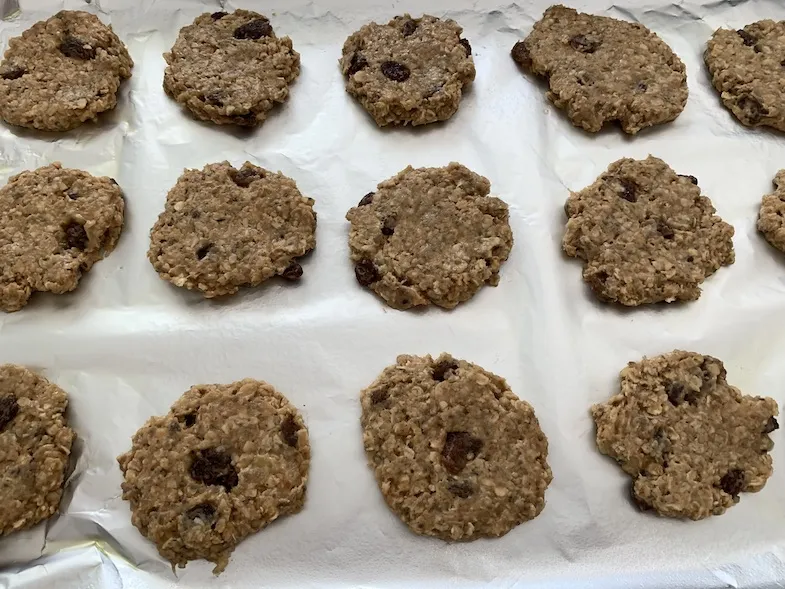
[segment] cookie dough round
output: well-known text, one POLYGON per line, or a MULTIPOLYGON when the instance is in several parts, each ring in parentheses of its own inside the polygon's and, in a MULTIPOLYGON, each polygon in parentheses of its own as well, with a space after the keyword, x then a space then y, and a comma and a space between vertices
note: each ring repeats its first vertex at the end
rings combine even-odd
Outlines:
POLYGON ((130 77, 133 63, 125 46, 109 26, 105 25, 94 15, 81 11, 68 11, 64 10, 45 21, 37 22, 20 36, 11 39, 0 68, 0 118, 13 125, 49 131, 66 131, 74 128, 86 121, 96 119, 97 115, 115 107, 121 81, 130 77))
POLYGON ((378 294, 393 308, 404 309, 432 303, 448 309, 468 300, 486 283, 496 286, 499 281, 499 270, 511 251, 513 240, 507 205, 498 198, 488 196, 490 189, 489 181, 456 162, 442 168, 407 168, 396 176, 378 185, 377 192, 366 195, 359 204, 348 212, 346 217, 351 223, 349 243, 357 281, 378 294))
POLYGON ((668 354, 630 363, 621 373, 621 391, 606 403, 593 406, 591 412, 597 427, 596 443, 600 451, 614 459, 633 480, 632 497, 642 509, 652 509, 661 515, 696 520, 723 513, 738 502, 741 491, 760 491, 772 473, 772 459, 768 453, 774 445, 768 434, 777 429, 778 405, 773 399, 747 396, 726 382, 726 372, 721 361, 710 356, 677 350, 668 354))
POLYGON ((131 503, 132 522, 141 533, 157 545, 160 554, 174 565, 184 567, 189 560, 206 559, 216 564, 215 573, 223 572, 231 553, 240 541, 282 516, 297 513, 304 504, 310 457, 310 448, 306 427, 297 409, 281 394, 265 382, 247 379, 227 385, 196 385, 174 403, 167 415, 152 418, 134 435, 131 450, 117 458, 124 476, 123 497, 131 503))
POLYGON ((255 126, 261 124, 275 105, 287 101, 289 86, 300 74, 300 56, 293 48, 289 37, 277 37, 268 19, 262 15, 248 10, 236 10, 231 13, 220 12, 201 14, 192 24, 182 28, 170 52, 163 55, 167 63, 163 85, 167 94, 186 107, 199 119, 219 124, 234 124, 242 126, 255 126))
POLYGON ((82 276, 98 261, 113 250, 122 231, 124 215, 123 193, 115 181, 107 177, 96 177, 80 170, 62 168, 59 162, 31 171, 26 171, 10 178, 7 185, 0 189, 0 310, 7 312, 17 311, 25 306, 34 290, 60 294, 75 290, 82 276))
POLYGON ((65 416, 68 400, 65 392, 44 378, 20 366, 7 364, 0 366, 0 507, 0 536, 28 528, 51 516, 58 510, 68 467, 71 448, 76 433, 67 426, 65 416))
POLYGON ((565 205, 568 220, 562 248, 570 256, 580 258, 585 262, 583 276, 600 300, 634 306, 650 303, 697 300, 701 294, 700 284, 722 266, 732 264, 734 260, 732 237, 735 229, 718 217, 709 198, 702 195, 694 176, 677 175, 663 160, 650 156, 645 160, 621 159, 611 164, 607 170, 594 184, 570 196, 565 205))
POLYGON ((363 439, 368 460, 384 498, 390 508, 414 532, 447 540, 466 540, 504 535, 516 526, 537 516, 545 505, 544 494, 553 476, 547 462, 548 444, 530 405, 511 392, 505 380, 471 363, 443 354, 436 361, 430 356, 398 356, 396 365, 388 367, 361 395, 363 439))
POLYGON ((315 246, 316 215, 313 209, 314 200, 302 196, 293 180, 279 173, 273 173, 247 162, 238 171, 227 162, 206 165, 202 170, 187 169, 168 194, 165 209, 151 231, 151 245, 147 256, 161 277, 178 286, 201 291, 207 298, 236 293, 241 286, 255 286, 278 274, 289 280, 297 280, 303 275, 303 269, 296 259, 310 252, 315 246))
POLYGON ((358 100, 380 127, 390 124, 407 125, 420 125, 449 119, 458 109, 464 87, 475 79, 475 70, 469 42, 461 37, 462 28, 451 19, 441 19, 428 15, 416 19, 405 13, 382 25, 373 22, 364 26, 346 40, 340 64, 342 72, 346 77, 346 91, 358 100))
POLYGON ((785 21, 762 20, 751 24, 739 30, 718 29, 708 42, 704 57, 715 88, 720 94, 723 104, 746 126, 767 126, 785 131, 785 69, 782 64, 785 53, 785 21))
POLYGON ((546 79, 550 89, 546 96, 559 108, 564 109, 573 124, 591 132, 598 132, 606 122, 618 121, 626 133, 634 134, 646 127, 674 120, 684 109, 688 95, 685 66, 667 44, 643 25, 578 12, 573 9, 558 5, 548 9, 527 38, 517 43, 512 50, 512 58, 526 69, 546 79))
POLYGON ((759 216, 757 223, 757 228, 771 245, 780 251, 785 252, 785 169, 778 171, 774 179, 774 184, 776 189, 774 193, 764 196, 760 207, 759 216))

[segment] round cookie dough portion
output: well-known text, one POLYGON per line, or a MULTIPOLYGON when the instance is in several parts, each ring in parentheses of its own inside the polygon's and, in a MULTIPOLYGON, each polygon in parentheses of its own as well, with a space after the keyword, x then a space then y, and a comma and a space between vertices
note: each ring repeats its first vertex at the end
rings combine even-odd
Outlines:
POLYGON ((777 429, 778 405, 773 399, 747 396, 726 382, 726 372, 721 361, 710 356, 677 350, 668 354, 630 363, 621 373, 621 391, 606 403, 593 406, 591 412, 597 427, 596 443, 600 451, 614 459, 633 480, 632 497, 643 510, 652 509, 661 515, 696 520, 723 513, 739 501, 739 494, 744 491, 754 492, 761 490, 772 473, 772 459, 768 453, 774 445, 768 434, 777 429))
POLYGON ((26 171, 10 178, 7 185, 0 189, 0 310, 7 312, 17 311, 25 306, 34 290, 60 294, 74 290, 85 273, 115 247, 123 228, 124 204, 122 191, 113 179, 106 177, 95 177, 83 171, 63 168, 58 162, 32 171, 26 171))
POLYGON ((0 536, 28 528, 53 515, 58 509, 62 495, 71 448, 76 433, 67 426, 65 416, 68 400, 65 392, 44 378, 20 366, 7 364, 0 366, 0 507, 0 536))
POLYGON ((313 209, 314 200, 302 196, 293 180, 279 173, 273 173, 247 162, 238 171, 227 162, 206 165, 202 170, 187 169, 168 194, 165 209, 151 231, 151 245, 147 256, 161 277, 178 286, 201 291, 207 298, 236 293, 241 286, 255 286, 277 274, 292 281, 299 279, 304 271, 296 259, 310 252, 315 246, 316 215, 313 209))
POLYGON ((456 162, 442 168, 407 168, 393 178, 378 185, 377 192, 366 195, 359 204, 348 212, 346 217, 351 223, 349 242, 357 280, 378 294, 393 308, 404 309, 432 303, 448 309, 468 300, 485 284, 498 285, 501 266, 510 253, 513 241, 507 205, 498 198, 488 196, 490 189, 489 181, 456 162))
POLYGON ((591 132, 598 132, 606 122, 618 121, 626 133, 634 134, 646 127, 674 120, 683 111, 688 95, 685 66, 667 44, 643 25, 578 12, 557 4, 548 9, 527 38, 517 43, 512 50, 512 58, 527 70, 546 79, 550 89, 546 96, 559 108, 564 109, 573 124, 591 132))
POLYGON ((277 518, 299 512, 304 504, 310 457, 310 449, 307 430, 299 412, 285 397, 265 382, 247 379, 227 385, 196 385, 174 403, 167 415, 152 418, 134 435, 131 450, 117 458, 124 476, 123 497, 131 503, 132 522, 141 533, 157 545, 160 554, 174 565, 184 567, 189 560, 206 559, 216 564, 215 574, 223 571, 234 548, 247 536, 259 531, 277 518))
POLYGON ((262 15, 248 10, 237 10, 231 13, 220 12, 201 14, 192 24, 182 28, 170 52, 163 55, 167 63, 163 85, 166 93, 189 109, 197 118, 219 124, 234 124, 244 126, 253 126, 261 124, 275 105, 287 101, 289 86, 300 74, 300 56, 293 48, 289 37, 277 37, 268 19, 262 15))
POLYGON ((463 87, 474 81, 475 71, 469 42, 461 37, 462 28, 451 19, 441 19, 427 15, 415 19, 406 14, 396 17, 383 26, 372 21, 346 39, 340 64, 342 72, 346 77, 346 91, 358 100, 380 126, 391 124, 420 125, 449 119, 459 108, 463 87))
POLYGON ((780 251, 785 252, 785 169, 778 171, 774 179, 774 184, 776 189, 774 193, 764 196, 760 207, 759 216, 757 223, 757 228, 771 245, 780 251))
POLYGON ((45 21, 37 22, 20 36, 11 39, 0 67, 0 118, 13 125, 49 131, 67 131, 95 118, 100 113, 115 108, 120 81, 130 77, 133 63, 125 46, 109 26, 105 25, 94 15, 85 12, 64 10, 45 21))
POLYGON ((363 439, 368 460, 386 502, 399 518, 416 533, 448 540, 467 540, 504 535, 516 526, 537 516, 545 505, 545 492, 552 478, 547 459, 548 444, 530 405, 511 392, 505 380, 471 363, 443 354, 438 358, 401 355, 361 394, 363 439))
POLYGON ((663 160, 649 156, 646 160, 621 159, 611 164, 605 173, 589 187, 570 196, 564 206, 568 219, 562 247, 569 256, 580 258, 585 262, 583 277, 600 300, 634 306, 650 303, 697 300, 700 295, 700 283, 722 266, 734 263, 733 239, 734 229, 718 217, 709 198, 702 195, 694 176, 677 175, 663 160))
POLYGON ((739 121, 748 126, 767 126, 785 131, 785 69, 782 64, 785 57, 785 21, 762 20, 746 26, 739 30, 718 29, 708 42, 704 57, 715 88, 720 94, 723 103, 739 121))

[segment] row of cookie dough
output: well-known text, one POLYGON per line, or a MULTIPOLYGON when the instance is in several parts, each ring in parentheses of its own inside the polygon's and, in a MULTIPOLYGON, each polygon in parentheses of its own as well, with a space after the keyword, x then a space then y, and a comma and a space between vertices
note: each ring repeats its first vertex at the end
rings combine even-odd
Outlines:
MULTIPOLYGON (((552 474, 547 462, 548 442, 530 405, 512 393, 505 379, 444 353, 439 357, 401 356, 361 393, 363 442, 370 466, 387 505, 414 532, 451 541, 501 536, 541 513, 552 474)), ((304 505, 310 458, 309 435, 301 415, 287 399, 267 383, 248 379, 227 385, 195 385, 174 403, 167 415, 150 419, 133 437, 131 450, 117 458, 124 477, 122 497, 130 502, 133 523, 172 564, 184 567, 189 560, 208 559, 221 573, 237 543, 280 517, 299 512, 304 505)), ((600 451, 615 459, 632 480, 631 495, 639 508, 672 517, 698 519, 721 514, 739 501, 740 492, 761 490, 772 473, 770 433, 778 429, 776 401, 768 398, 746 396, 727 383, 723 363, 710 356, 678 351, 629 364, 621 373, 621 392, 590 410, 597 427, 596 442, 600 451)), ((18 365, 3 365, 0 374, 0 536, 34 525, 58 511, 75 433, 66 423, 67 394, 54 384, 18 365)))
MULTIPOLYGON (((516 62, 549 82, 548 98, 566 113, 575 125, 596 133, 608 121, 618 121, 625 132, 636 133, 642 128, 674 120, 683 111, 688 95, 685 65, 664 41, 641 24, 581 13, 557 4, 548 9, 527 38, 515 44, 511 55, 516 62)), ((51 131, 66 131, 115 107, 121 80, 130 78, 133 61, 121 40, 95 16, 81 11, 62 11, 11 39, 0 68, 0 117, 10 124, 51 131)), ((277 37, 266 16, 250 11, 204 13, 182 29, 166 59, 163 90, 199 119, 221 124, 253 126, 263 123, 272 107, 288 100, 289 86, 300 74, 300 58, 288 37, 277 37)), ((458 110, 463 90, 476 76, 471 47, 456 21, 425 15, 416 19, 405 13, 384 24, 368 23, 345 40, 340 65, 348 92, 358 100, 380 126, 391 124, 425 124, 449 119, 458 110)), ((749 126, 768 125, 785 131, 785 118, 779 106, 785 99, 781 53, 785 22, 763 20, 736 32, 719 28, 708 43, 704 58, 724 103, 740 121, 749 126)))
MULTIPOLYGON (((348 211, 350 253, 358 283, 378 294, 389 306, 401 310, 432 303, 448 309, 470 299, 484 284, 497 285, 513 244, 507 204, 490 194, 490 181, 454 162, 444 168, 408 168, 382 183, 348 211)), ((734 262, 733 228, 719 218, 709 198, 701 194, 696 177, 676 174, 664 161, 650 156, 644 160, 623 159, 613 163, 591 186, 570 195, 564 207, 568 218, 562 246, 567 255, 584 260, 583 277, 601 300, 631 306, 650 303, 696 300, 703 281, 723 266, 734 262)), ((148 258, 161 277, 177 286, 196 290, 208 297, 227 295, 277 276, 298 281, 305 273, 299 260, 316 246, 315 200, 302 195, 292 179, 246 162, 239 170, 226 162, 185 170, 167 196, 165 208, 152 229, 148 258)), ((62 293, 72 291, 92 265, 113 250, 122 232, 125 205, 121 189, 113 179, 62 167, 57 163, 13 176, 0 192, 0 309, 9 312, 21 309, 35 291, 62 293)), ((775 176, 776 191, 762 199, 757 227, 773 246, 785 252, 785 169, 775 176)))

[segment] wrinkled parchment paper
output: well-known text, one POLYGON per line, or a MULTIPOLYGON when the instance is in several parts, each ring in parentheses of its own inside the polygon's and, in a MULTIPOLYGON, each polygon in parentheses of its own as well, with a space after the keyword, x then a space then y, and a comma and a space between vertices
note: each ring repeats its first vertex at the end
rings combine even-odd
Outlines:
POLYGON ((785 403, 785 257, 772 250, 754 230, 758 204, 777 170, 785 166, 785 141, 779 133, 743 128, 723 107, 710 85, 701 57, 707 39, 718 26, 737 28, 761 18, 785 19, 785 5, 778 0, 572 2, 576 8, 644 23, 664 38, 686 63, 691 97, 678 121, 629 138, 614 127, 593 136, 576 129, 544 99, 544 85, 522 75, 508 55, 513 43, 526 35, 550 2, 483 0, 263 0, 221 4, 204 0, 22 0, 20 12, 0 23, 0 44, 62 8, 94 11, 124 39, 136 63, 115 111, 66 135, 53 135, 0 126, 0 179, 54 161, 117 178, 127 197, 127 223, 117 251, 94 267, 74 294, 37 296, 22 312, 0 316, 0 362, 21 363, 39 371, 70 393, 70 421, 80 437, 60 516, 35 528, 0 540, 0 586, 9 588, 382 587, 772 587, 785 584, 785 472, 780 431, 775 433, 775 474, 761 493, 747 495, 724 516, 686 523, 639 513, 628 500, 628 479, 614 463, 596 451, 588 408, 618 390, 618 371, 629 361, 682 347, 724 359, 731 382, 750 394, 767 394, 785 403), (499 539, 453 544, 413 535, 386 507, 365 462, 359 424, 358 392, 400 353, 435 354, 445 350, 505 377, 518 395, 532 403, 549 441, 553 477, 543 514, 499 539), (150 415, 162 414, 193 383, 231 382, 244 377, 264 378, 302 410, 310 431, 313 454, 306 508, 240 543, 224 575, 213 577, 210 564, 200 560, 175 573, 131 524, 128 504, 120 498, 121 475, 115 457, 129 448, 131 436, 150 415), (736 263, 708 280, 698 302, 625 311, 597 303, 582 283, 580 264, 561 255, 564 199, 593 181, 613 160, 651 154, 666 159, 679 173, 695 175, 722 217, 735 226, 736 263), (346 211, 380 182, 408 166, 441 166, 455 159, 491 179, 493 192, 510 204, 515 246, 497 288, 485 288, 470 302, 452 311, 397 312, 357 285, 348 256, 346 211), (245 159, 293 177, 318 210, 317 250, 304 262, 305 276, 298 286, 276 281, 225 300, 209 301, 160 280, 145 257, 150 229, 181 170, 226 159, 239 166, 245 159), (254 132, 196 122, 162 92, 163 58, 180 29, 201 12, 252 8, 270 17, 278 35, 289 35, 302 56, 302 73, 287 104, 254 132), (461 24, 474 49, 478 77, 452 121, 419 129, 380 129, 345 92, 337 63, 344 38, 370 19, 382 22, 405 11, 451 17, 461 24))

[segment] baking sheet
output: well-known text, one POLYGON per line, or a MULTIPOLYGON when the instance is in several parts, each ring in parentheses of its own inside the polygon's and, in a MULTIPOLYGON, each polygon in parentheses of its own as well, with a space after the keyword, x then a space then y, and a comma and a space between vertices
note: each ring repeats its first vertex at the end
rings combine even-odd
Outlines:
POLYGON ((754 232, 757 207, 777 170, 785 166, 785 140, 778 133, 743 128, 721 105, 710 85, 701 57, 707 39, 718 26, 739 27, 762 18, 785 19, 781 0, 681 2, 571 2, 578 9, 642 22, 663 37, 687 65, 690 99, 678 120, 630 138, 614 127, 592 136, 577 129, 544 98, 543 85, 521 74, 508 55, 513 43, 526 35, 550 2, 482 0, 362 0, 209 2, 197 0, 21 0, 21 12, 0 23, 0 44, 60 9, 84 9, 98 14, 126 43, 136 64, 115 111, 65 136, 0 127, 0 179, 54 161, 117 178, 127 197, 126 227, 116 252, 93 268, 74 294, 39 295, 21 312, 0 316, 0 362, 21 363, 39 371, 70 393, 70 422, 78 433, 74 468, 57 519, 0 540, 0 586, 9 588, 332 587, 755 587, 785 586, 785 473, 780 432, 773 434, 775 474, 761 493, 747 495, 725 515, 698 522, 681 522, 639 513, 628 500, 628 476, 595 449, 588 407, 617 391, 619 370, 629 361, 681 348, 714 355, 725 361, 730 382, 750 394, 765 394, 785 402, 785 261, 754 232), (453 544, 413 535, 386 507, 365 462, 360 434, 358 393, 401 353, 435 354, 445 350, 505 377, 518 395, 532 403, 550 443, 549 461, 554 475, 543 514, 499 539, 453 544), (306 508, 240 543, 225 573, 215 579, 210 562, 198 561, 175 573, 130 523, 129 507, 120 497, 121 474, 114 457, 130 448, 130 437, 150 415, 161 414, 193 383, 231 382, 247 376, 270 382, 300 408, 308 424, 313 452, 306 508), (563 204, 570 190, 582 189, 620 157, 644 158, 651 153, 668 161, 679 173, 696 175, 722 217, 735 226, 736 262, 707 281, 699 302, 624 311, 596 303, 580 279, 581 265, 562 256, 563 204), (490 178, 494 194, 509 202, 515 245, 497 288, 485 288, 455 311, 395 312, 356 284, 348 255, 346 211, 374 186, 407 166, 439 166, 455 160, 490 178), (316 251, 304 262, 305 278, 297 286, 275 281, 224 300, 208 301, 160 280, 145 257, 150 229, 181 170, 226 159, 237 165, 247 160, 295 178, 302 193, 315 199, 319 220, 316 251), (302 57, 302 72, 287 104, 254 132, 195 122, 162 92, 163 58, 181 28, 202 12, 243 7, 267 14, 279 35, 289 35, 302 57), (451 17, 460 22, 473 47, 478 77, 452 121, 417 129, 380 129, 344 90, 337 62, 344 39, 368 20, 382 22, 405 11, 451 17))

